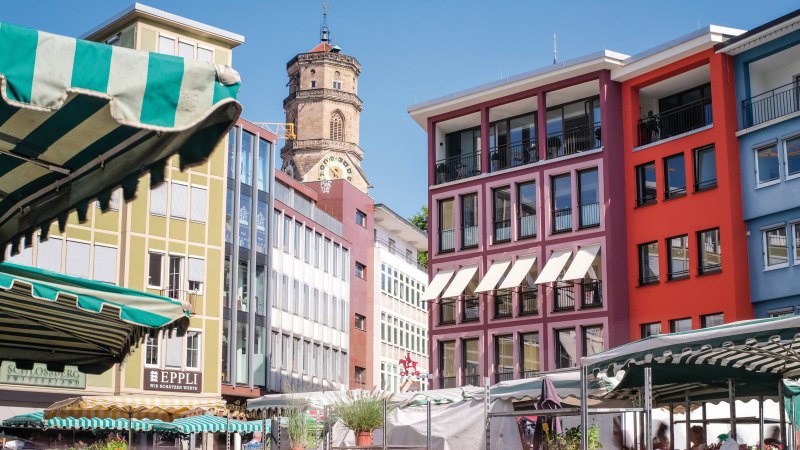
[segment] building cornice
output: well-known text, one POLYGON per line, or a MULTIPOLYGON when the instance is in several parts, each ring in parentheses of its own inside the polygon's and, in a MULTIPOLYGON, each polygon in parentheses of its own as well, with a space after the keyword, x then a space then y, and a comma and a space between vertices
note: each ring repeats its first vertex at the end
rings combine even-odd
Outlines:
POLYGON ((334 89, 320 88, 315 89, 304 89, 296 91, 284 99, 283 104, 285 110, 293 109, 296 104, 314 101, 325 100, 330 100, 353 105, 359 112, 363 110, 363 102, 357 95, 352 93, 334 89))
POLYGON ((287 72, 294 65, 300 63, 317 63, 322 62, 338 64, 353 69, 356 73, 356 75, 360 74, 361 66, 357 59, 351 56, 336 52, 314 52, 310 53, 302 53, 297 55, 287 63, 287 72))
POLYGON ((309 139, 307 140, 297 140, 287 141, 286 145, 281 150, 281 157, 286 159, 284 155, 288 156, 292 152, 298 150, 306 150, 315 151, 320 153, 324 153, 328 151, 335 151, 349 154, 362 161, 364 154, 362 149, 356 144, 348 142, 339 141, 328 139, 309 139))

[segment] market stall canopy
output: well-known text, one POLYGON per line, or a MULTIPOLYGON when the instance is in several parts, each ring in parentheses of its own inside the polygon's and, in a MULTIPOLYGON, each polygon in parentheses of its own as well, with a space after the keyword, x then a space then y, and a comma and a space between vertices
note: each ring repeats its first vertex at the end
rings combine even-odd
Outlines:
MULTIPOLYGON (((542 399, 543 387, 546 379, 551 381, 558 394, 561 403, 576 406, 580 404, 581 393, 580 384, 580 371, 576 369, 549 373, 529 378, 515 380, 503 381, 491 386, 490 391, 490 400, 521 401, 537 401, 542 399)), ((615 386, 598 379, 589 381, 589 392, 590 404, 596 404, 615 386)))
POLYGON ((28 413, 22 414, 3 420, 1 425, 4 427, 18 427, 31 428, 39 426, 43 421, 43 411, 36 411, 28 413))
POLYGON ((792 378, 800 374, 800 316, 750 320, 697 330, 653 336, 600 353, 582 358, 582 364, 599 379, 616 378, 619 382, 607 397, 630 397, 643 386, 643 367, 653 367, 653 390, 655 399, 663 403, 669 401, 682 401, 686 392, 692 392, 692 398, 723 398, 728 396, 727 379, 735 379, 737 398, 760 395, 776 396, 779 382, 782 378, 792 378))
POLYGON ((67 399, 56 403, 45 409, 44 414, 45 419, 51 419, 55 417, 78 417, 124 419, 156 419, 169 422, 190 412, 201 410, 209 412, 225 411, 225 402, 221 399, 199 399, 188 397, 161 397, 153 396, 143 397, 115 396, 84 396, 67 399))
POLYGON ((123 430, 128 430, 130 423, 135 431, 149 431, 153 428, 153 424, 162 423, 161 421, 139 420, 130 421, 126 419, 94 418, 88 418, 84 417, 78 418, 68 417, 64 418, 58 417, 47 420, 44 419, 44 412, 40 410, 35 412, 20 415, 9 418, 2 421, 2 427, 30 428, 51 429, 71 429, 75 430, 88 429, 123 430))
POLYGON ((443 269, 438 271, 425 290, 422 295, 421 300, 426 301, 435 300, 443 290, 452 277, 455 272, 455 269, 448 268, 450 269, 443 269))
POLYGON ((436 405, 441 405, 455 403, 467 400, 484 398, 485 391, 484 388, 473 386, 466 386, 462 387, 414 392, 395 393, 390 401, 397 404, 402 408, 413 406, 420 406, 429 403, 436 405))
POLYGON ((139 177, 150 172, 150 186, 163 182, 165 166, 171 156, 179 154, 181 169, 205 161, 220 140, 240 115, 241 105, 235 100, 240 84, 238 73, 229 67, 167 55, 151 53, 70 38, 0 22, 0 194, 0 259, 9 243, 15 255, 22 237, 29 246, 36 229, 42 230, 41 239, 46 239, 51 224, 56 220, 63 231, 69 211, 77 210, 79 221, 85 221, 89 203, 97 198, 103 211, 108 208, 112 191, 121 186, 126 201, 134 198, 139 177))
POLYGON ((0 266, 0 359, 15 361, 18 367, 31 367, 36 362, 47 363, 52 370, 63 370, 63 365, 75 365, 83 372, 99 374, 123 360, 132 347, 149 329, 172 325, 182 328, 187 327, 189 311, 186 306, 176 300, 95 281, 55 273, 40 269, 3 262, 0 266))
MULTIPOLYGON (((170 433, 187 434, 208 432, 213 433, 219 433, 228 431, 232 433, 236 432, 242 434, 262 431, 262 425, 261 421, 244 421, 232 420, 228 421, 225 417, 221 417, 212 415, 201 415, 176 419, 171 422, 157 422, 151 428, 156 431, 170 433)), ((267 420, 267 426, 269 427, 271 421, 267 420)))

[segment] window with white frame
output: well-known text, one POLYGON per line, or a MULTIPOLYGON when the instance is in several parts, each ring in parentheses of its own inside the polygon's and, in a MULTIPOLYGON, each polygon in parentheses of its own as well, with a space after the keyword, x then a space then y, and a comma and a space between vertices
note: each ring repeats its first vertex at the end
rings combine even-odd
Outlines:
POLYGON ((83 278, 89 278, 90 274, 90 244, 81 242, 67 240, 65 272, 66 274, 83 278))
POLYGON ((208 192, 206 188, 195 186, 191 186, 190 191, 190 220, 196 222, 205 223, 207 218, 207 198, 208 192))
POLYGON ((37 251, 36 266, 39 268, 56 272, 61 272, 62 253, 63 241, 61 238, 51 237, 46 240, 46 241, 39 243, 37 251))
POLYGON ((94 255, 93 280, 114 284, 116 283, 117 255, 117 249, 113 247, 94 245, 94 255))
POLYGON ((195 46, 191 43, 180 40, 178 44, 178 56, 182 57, 187 60, 194 60, 194 54, 195 46))
POLYGON ((212 49, 201 47, 203 46, 197 45, 197 55, 196 59, 199 61, 213 63, 213 57, 214 53, 212 49))
POLYGON ((182 273, 182 269, 183 257, 180 256, 170 255, 168 263, 167 286, 167 296, 174 299, 181 299, 183 282, 182 273))
POLYGON ((166 216, 167 210, 167 206, 168 182, 162 182, 161 184, 150 189, 150 213, 155 215, 166 216))
POLYGON ((147 335, 145 347, 145 365, 151 367, 158 367, 160 364, 160 334, 159 330, 150 330, 147 335))
POLYGON ((779 226, 763 230, 764 260, 765 268, 770 269, 784 267, 788 266, 789 258, 788 254, 789 250, 787 238, 786 226, 779 226))
POLYGON ((755 149, 756 174, 757 178, 757 186, 766 186, 780 182, 780 166, 779 157, 777 149, 777 144, 774 143, 764 146, 755 149))
POLYGON ((183 184, 175 183, 171 183, 171 189, 172 191, 170 207, 170 214, 172 218, 187 219, 187 208, 188 186, 183 184))
POLYGON ((173 329, 165 333, 165 352, 164 350, 165 360, 164 365, 168 368, 181 368, 182 364, 183 348, 183 340, 181 336, 178 336, 177 329, 173 329))
POLYGON ((176 40, 170 36, 159 35, 158 53, 166 54, 171 55, 175 55, 175 44, 176 40))
POLYGON ((784 143, 784 160, 786 168, 786 175, 787 179, 794 178, 800 175, 800 135, 786 140, 784 143))
POLYGON ((198 370, 200 369, 201 341, 201 333, 198 331, 189 331, 186 335, 186 352, 185 365, 186 369, 193 369, 198 370))
POLYGON ((203 291, 205 267, 204 260, 200 258, 188 257, 188 264, 187 278, 188 282, 188 291, 202 295, 203 291))
POLYGON ((159 252, 150 251, 148 257, 148 286, 156 288, 161 288, 163 285, 163 266, 164 254, 159 252))

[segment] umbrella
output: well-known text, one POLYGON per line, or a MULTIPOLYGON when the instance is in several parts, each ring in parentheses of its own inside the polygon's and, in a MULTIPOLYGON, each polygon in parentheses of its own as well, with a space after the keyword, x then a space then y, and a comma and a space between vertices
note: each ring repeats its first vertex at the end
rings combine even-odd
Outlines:
MULTIPOLYGON (((562 432, 561 424, 558 417, 553 417, 541 416, 537 418, 536 425, 534 432, 534 448, 540 448, 541 443, 543 438, 552 439, 553 435, 562 432)), ((551 380, 545 376, 542 381, 541 388, 541 394, 539 398, 535 403, 535 409, 540 410, 548 410, 561 409, 561 400, 551 380)))

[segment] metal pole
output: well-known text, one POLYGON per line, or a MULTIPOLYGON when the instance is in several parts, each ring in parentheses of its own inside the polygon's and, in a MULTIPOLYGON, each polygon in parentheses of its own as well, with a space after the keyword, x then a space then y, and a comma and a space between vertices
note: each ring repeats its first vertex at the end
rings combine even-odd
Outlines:
POLYGON ((387 402, 388 402, 386 398, 384 398, 383 403, 383 433, 382 446, 382 450, 387 450, 388 434, 388 423, 387 410, 388 412, 387 402))
POLYGON ((645 438, 645 448, 648 450, 653 450, 652 410, 653 406, 652 377, 652 367, 647 366, 644 370, 645 382, 645 391, 644 393, 645 397, 644 401, 645 415, 645 422, 644 426, 645 438))
POLYGON ((764 440, 764 406, 763 408, 764 397, 760 395, 758 399, 759 405, 759 438, 758 445, 760 449, 763 444, 764 440))
POLYGON ((674 417, 674 402, 670 402, 670 421, 669 430, 670 434, 669 439, 670 437, 670 444, 674 447, 675 440, 674 431, 674 424, 675 426, 674 417))
POLYGON ((490 450, 491 427, 490 404, 490 379, 487 377, 485 377, 484 382, 485 391, 484 406, 485 428, 485 446, 486 450, 490 450))
POLYGON ((227 411, 226 418, 226 450, 230 450, 230 411, 227 411))
POLYGON ((688 390, 685 393, 685 433, 686 449, 690 449, 691 447, 690 431, 691 427, 690 417, 691 415, 691 405, 688 390))
POLYGON ((427 402, 426 423, 427 434, 426 439, 426 450, 432 450, 431 440, 432 441, 431 431, 432 425, 432 408, 430 398, 427 402))
POLYGON ((128 426, 129 424, 128 437, 128 444, 129 448, 133 448, 133 438, 132 417, 132 411, 128 411, 129 418, 128 416, 129 421, 128 426))
POLYGON ((195 450, 196 446, 196 433, 194 432, 190 434, 190 450, 195 450))
POLYGON ((706 438, 707 438, 708 434, 707 425, 708 425, 707 421, 707 417, 706 404, 704 401, 702 404, 701 402, 701 412, 702 416, 701 417, 702 421, 703 433, 706 438))
POLYGON ((580 432, 580 446, 581 450, 588 450, 588 433, 587 429, 588 423, 588 378, 587 367, 582 365, 580 371, 580 393, 581 397, 580 410, 581 423, 580 432))
POLYGON ((779 420, 780 434, 781 448, 786 448, 786 426, 785 419, 786 415, 785 410, 785 406, 783 388, 783 380, 779 378, 778 383, 778 390, 779 412, 779 420))
MULTIPOLYGON (((262 443, 262 449, 265 450, 267 449, 266 445, 267 433, 267 412, 266 408, 261 409, 262 427, 262 435, 261 439, 262 443)), ((269 370, 268 366, 266 370, 269 370)))
POLYGON ((736 425, 736 417, 735 398, 736 400, 735 391, 735 384, 734 380, 729 378, 728 381, 729 405, 729 409, 731 425, 731 437, 735 439, 737 438, 736 425))
POLYGON ((324 450, 329 450, 331 445, 331 438, 332 430, 327 429, 330 424, 331 429, 333 425, 329 420, 329 407, 325 405, 324 410, 324 416, 325 420, 323 426, 324 440, 323 444, 324 450))
POLYGON ((275 166, 275 148, 276 142, 268 145, 268 174, 269 186, 267 212, 267 227, 265 247, 266 251, 265 276, 266 277, 265 308, 265 355, 268 355, 265 365, 265 386, 270 387, 272 371, 272 341, 272 320, 273 312, 272 307, 274 299, 272 297, 271 293, 273 289, 272 282, 273 262, 272 264, 273 247, 271 243, 273 230, 275 229, 274 216, 275 166))

